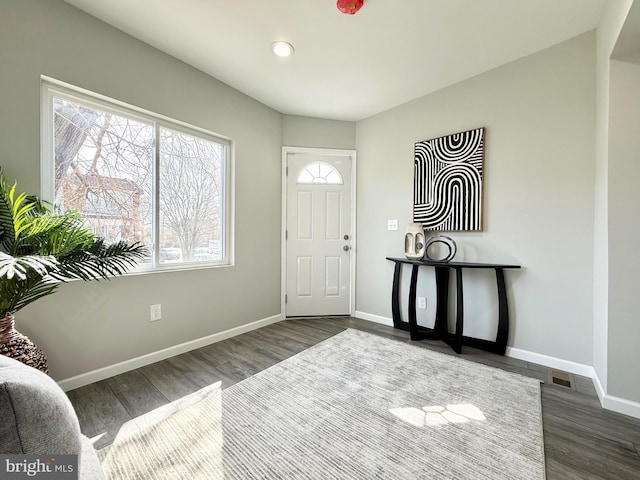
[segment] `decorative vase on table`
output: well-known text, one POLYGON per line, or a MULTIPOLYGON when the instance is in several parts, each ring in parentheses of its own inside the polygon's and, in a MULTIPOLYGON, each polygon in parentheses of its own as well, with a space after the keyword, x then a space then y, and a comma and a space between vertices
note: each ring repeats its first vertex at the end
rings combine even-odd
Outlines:
POLYGON ((405 240, 404 244, 405 248, 405 255, 407 259, 414 260, 418 260, 422 259, 425 253, 425 236, 422 224, 418 223, 409 223, 405 233, 405 240))
POLYGON ((0 354, 12 358, 48 374, 48 366, 46 357, 40 348, 27 337, 16 330, 14 322, 15 320, 13 315, 7 315, 0 320, 0 354))

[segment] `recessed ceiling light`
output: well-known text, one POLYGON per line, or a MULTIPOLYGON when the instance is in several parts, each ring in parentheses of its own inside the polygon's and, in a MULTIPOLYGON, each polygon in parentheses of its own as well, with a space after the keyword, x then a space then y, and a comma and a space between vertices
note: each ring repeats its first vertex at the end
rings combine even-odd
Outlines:
POLYGON ((274 54, 281 57, 287 57, 293 55, 294 51, 293 47, 290 43, 283 41, 277 41, 272 43, 272 49, 274 54))

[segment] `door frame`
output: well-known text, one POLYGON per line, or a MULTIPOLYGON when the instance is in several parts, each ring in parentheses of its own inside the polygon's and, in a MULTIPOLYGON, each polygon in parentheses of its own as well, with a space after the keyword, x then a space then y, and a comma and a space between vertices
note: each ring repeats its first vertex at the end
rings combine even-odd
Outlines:
POLYGON ((350 288, 349 311, 352 317, 355 313, 355 287, 357 246, 356 227, 356 158, 356 150, 285 146, 282 146, 282 171, 281 175, 282 183, 282 214, 281 239, 281 319, 287 318, 285 297, 287 290, 287 249, 286 238, 287 216, 287 158, 289 154, 302 154, 332 156, 349 156, 351 160, 350 210, 351 220, 350 224, 351 234, 351 246, 349 268, 349 278, 350 288))

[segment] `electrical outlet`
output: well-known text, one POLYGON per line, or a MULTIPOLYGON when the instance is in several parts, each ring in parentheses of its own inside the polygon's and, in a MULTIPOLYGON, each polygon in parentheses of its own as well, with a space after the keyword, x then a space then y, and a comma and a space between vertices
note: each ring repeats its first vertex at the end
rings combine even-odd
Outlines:
POLYGON ((161 319, 162 318, 161 309, 161 304, 150 305, 150 321, 156 321, 161 319))
POLYGON ((391 219, 393 220, 388 220, 388 230, 391 231, 397 231, 398 229, 398 220, 396 219, 391 219))
POLYGON ((418 297, 417 300, 417 307, 420 309, 426 309, 426 298, 424 297, 418 297))

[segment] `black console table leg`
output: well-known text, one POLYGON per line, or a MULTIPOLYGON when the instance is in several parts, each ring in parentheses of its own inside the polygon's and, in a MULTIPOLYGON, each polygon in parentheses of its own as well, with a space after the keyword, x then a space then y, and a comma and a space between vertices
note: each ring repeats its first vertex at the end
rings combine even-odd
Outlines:
POLYGON ((450 269, 447 267, 443 267, 435 266, 436 288, 436 296, 437 300, 436 309, 436 313, 434 329, 441 337, 445 337, 448 331, 448 301, 449 279, 449 275, 450 269))
POLYGON ((409 316, 408 322, 402 320, 400 305, 400 285, 402 270, 402 262, 396 262, 394 270, 392 293, 392 316, 394 327, 405 331, 409 331, 411 340, 435 339, 440 337, 438 332, 433 329, 418 325, 417 322, 416 307, 415 303, 416 297, 418 272, 419 270, 418 265, 413 265, 409 293, 408 317, 409 316))
MULTIPOLYGON (((448 292, 444 292, 442 301, 447 307, 439 325, 442 340, 450 346, 457 353, 462 353, 463 337, 463 321, 464 317, 462 271, 458 268, 453 268, 456 273, 456 319, 455 330, 453 334, 449 333, 448 322, 447 304, 448 292)), ((442 276, 438 285, 438 311, 440 308, 440 290, 444 287, 445 275, 441 274, 442 276)), ((440 268, 436 267, 436 272, 442 270, 447 272, 446 279, 446 287, 448 291, 449 274, 450 268, 440 268)))
POLYGON ((408 316, 410 336, 411 340, 421 340, 423 337, 419 335, 418 329, 416 309, 417 278, 418 278, 418 265, 412 265, 411 279, 409 293, 408 316))
POLYGON ((401 269, 402 265, 399 261, 395 263, 394 271, 392 293, 392 316, 394 327, 395 328, 403 329, 403 323, 401 319, 400 308, 400 283, 401 269))
POLYGON ((508 310, 506 289, 503 268, 495 268, 497 284, 498 304, 498 327, 495 341, 472 338, 463 336, 462 341, 464 345, 473 347, 501 355, 505 355, 508 337, 509 327, 509 315, 508 310))
POLYGON ((497 283, 499 316, 498 319, 498 329, 496 339, 496 353, 504 355, 506 351, 509 329, 509 319, 508 306, 505 282, 504 273, 502 268, 495 268, 497 283))
POLYGON ((458 268, 455 268, 456 274, 456 327, 452 347, 456 353, 461 353, 462 349, 463 325, 464 314, 463 297, 463 282, 462 269, 458 268))

